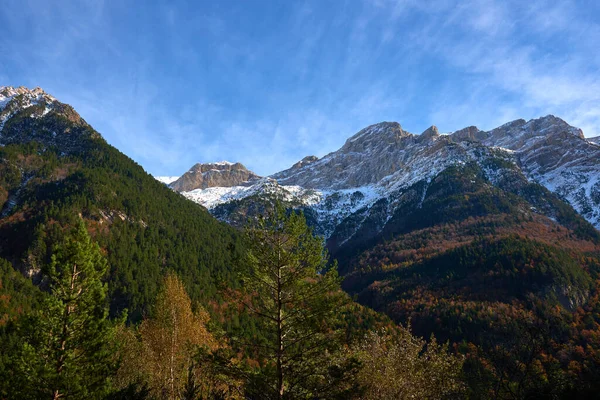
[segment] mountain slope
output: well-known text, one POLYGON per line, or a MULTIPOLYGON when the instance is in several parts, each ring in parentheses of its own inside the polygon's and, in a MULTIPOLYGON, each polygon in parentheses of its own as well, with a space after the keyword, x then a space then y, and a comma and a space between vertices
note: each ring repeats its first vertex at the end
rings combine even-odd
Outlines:
POLYGON ((154 178, 160 182, 166 185, 168 185, 173 182, 180 178, 178 177, 180 176, 155 176, 154 178))
POLYGON ((595 137, 587 138, 585 139, 588 140, 588 141, 596 144, 600 144, 600 136, 595 137))
MULTIPOLYGON (((600 347, 600 235, 594 227, 597 207, 594 192, 599 147, 583 139, 581 132, 553 116, 527 122, 518 120, 486 133, 473 126, 444 136, 433 126, 418 136, 404 131, 398 123, 384 123, 371 126, 351 137, 341 149, 320 159, 310 156, 272 177, 260 178, 238 164, 197 165, 180 183, 189 189, 184 195, 208 206, 219 219, 242 225, 248 216, 262 213, 271 202, 281 198, 291 208, 302 209, 317 232, 326 237, 331 256, 338 259, 346 290, 366 305, 404 323, 410 321, 419 334, 457 341, 455 349, 469 355, 468 361, 483 360, 479 367, 488 378, 501 375, 505 360, 516 363, 516 368, 535 369, 545 389, 557 382, 597 382, 600 347), (544 344, 524 350, 514 345, 513 337, 541 340, 544 344), (493 357, 497 348, 504 352, 499 361, 493 357), (583 187, 582 196, 571 196, 583 187)), ((241 249, 238 231, 215 220, 208 212, 149 176, 143 169, 110 145, 69 107, 38 89, 1 88, 0 173, 0 257, 11 263, 0 260, 1 274, 13 294, 21 289, 35 297, 39 291, 11 274, 14 267, 43 287, 39 271, 47 263, 52 244, 82 216, 112 265, 109 278, 111 309, 113 316, 128 308, 130 320, 139 320, 146 312, 165 270, 175 270, 183 279, 192 298, 221 313, 219 322, 229 317, 219 303, 218 286, 238 287, 234 266, 239 261, 241 249)), ((240 317, 237 330, 253 329, 240 317)), ((0 318, 11 318, 14 310, 1 310, 0 318)), ((14 295, 6 302, 12 309, 19 296, 14 295)))
POLYGON ((139 319, 153 299, 165 271, 170 268, 180 274, 194 300, 206 302, 215 298, 218 284, 227 283, 235 287, 236 279, 231 268, 239 248, 238 234, 231 228, 215 220, 204 208, 189 201, 152 178, 140 166, 111 146, 70 107, 59 102, 39 89, 1 88, 3 125, 0 136, 0 256, 36 281, 42 265, 47 262, 52 244, 82 215, 89 229, 105 251, 111 266, 110 283, 111 313, 116 314, 127 307, 130 319, 139 319))
POLYGON ((523 120, 518 120, 486 133, 487 137, 481 141, 488 146, 499 146, 514 151, 524 174, 531 180, 539 183, 570 203, 577 211, 596 227, 600 227, 600 147, 592 144, 585 140, 582 131, 553 116, 527 122, 523 120))

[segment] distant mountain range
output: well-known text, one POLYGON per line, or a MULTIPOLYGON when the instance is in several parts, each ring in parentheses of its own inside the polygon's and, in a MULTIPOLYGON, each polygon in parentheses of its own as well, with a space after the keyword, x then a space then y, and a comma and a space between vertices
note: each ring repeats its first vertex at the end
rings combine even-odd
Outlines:
MULTIPOLYGON (((243 224, 248 215, 262 211, 261 202, 278 197, 291 207, 303 209, 317 232, 325 237, 332 252, 355 242, 395 233, 396 216, 409 205, 419 211, 430 197, 432 184, 449 169, 458 171, 475 166, 485 186, 524 197, 523 190, 535 184, 548 190, 535 199, 527 198, 528 205, 523 213, 540 215, 560 224, 560 216, 556 206, 548 205, 563 200, 596 228, 600 228, 600 145, 594 142, 597 138, 586 139, 581 130, 550 114, 540 119, 512 121, 490 131, 483 131, 473 126, 448 134, 440 134, 434 125, 420 134, 407 133, 397 122, 384 122, 369 126, 349 138, 341 148, 323 157, 307 156, 288 169, 266 177, 260 177, 239 163, 221 162, 195 165, 181 177, 164 177, 159 179, 188 198, 207 207, 218 218, 233 224, 243 224)), ((59 150, 62 156, 84 152, 95 141, 105 142, 70 106, 62 103, 41 89, 2 87, 0 91, 0 145, 39 142, 59 150)), ((19 191, 9 191, 1 215, 7 215, 18 202, 19 191)))
MULTIPOLYGON (((222 219, 232 221, 236 210, 235 203, 261 193, 276 194, 300 207, 310 209, 316 220, 317 231, 329 238, 345 219, 358 219, 357 212, 365 218, 380 200, 388 199, 384 219, 388 221, 400 204, 395 198, 417 183, 422 183, 420 196, 424 197, 431 182, 447 168, 474 163, 481 167, 489 185, 500 186, 510 177, 518 176, 523 182, 540 184, 568 203, 596 228, 600 228, 600 146, 595 142, 598 138, 586 139, 580 129, 571 126, 559 118, 551 115, 529 121, 516 120, 489 131, 483 131, 473 126, 445 135, 440 134, 434 125, 419 135, 404 131, 399 123, 385 122, 369 126, 348 139, 340 149, 321 158, 309 155, 288 169, 266 177, 259 177, 238 163, 197 164, 177 180, 170 183, 170 187, 208 208, 222 219)), ((386 222, 382 220, 378 229, 383 230, 386 222)), ((549 211, 547 217, 557 217, 549 211)))
POLYGON ((538 119, 513 121, 489 131, 468 127, 449 134, 440 134, 434 125, 418 135, 407 132, 397 122, 384 122, 367 127, 349 138, 341 148, 321 158, 307 156, 288 169, 266 177, 257 177, 240 164, 200 164, 169 185, 188 198, 207 207, 214 216, 235 226, 243 226, 250 217, 264 212, 274 200, 279 199, 289 207, 302 210, 318 234, 323 235, 332 258, 336 259, 344 279, 344 288, 362 303, 403 323, 410 318, 417 333, 426 336, 434 333, 443 340, 480 342, 483 336, 500 334, 494 318, 510 319, 513 314, 525 316, 541 304, 570 313, 594 302, 595 257, 600 250, 600 146, 581 131, 552 114, 538 119), (180 185, 199 182, 182 190, 180 185))

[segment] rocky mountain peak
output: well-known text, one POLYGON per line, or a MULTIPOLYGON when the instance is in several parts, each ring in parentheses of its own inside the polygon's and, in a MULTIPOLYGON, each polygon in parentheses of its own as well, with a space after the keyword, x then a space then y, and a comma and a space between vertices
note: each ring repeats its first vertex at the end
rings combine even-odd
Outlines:
POLYGON ((315 156, 306 156, 301 160, 293 165, 291 168, 292 169, 298 169, 310 164, 318 160, 319 158, 315 156))
POLYGON ((396 122, 382 122, 377 124, 371 125, 363 129, 348 139, 340 151, 349 152, 362 152, 379 147, 389 145, 396 145, 404 138, 411 136, 411 134, 403 130, 400 124, 396 122))
POLYGON ((583 130, 573 127, 563 120, 552 115, 547 116, 527 121, 520 119, 507 123, 486 133, 487 137, 481 140, 487 145, 502 147, 512 150, 519 150, 525 146, 529 146, 534 142, 538 140, 546 140, 555 135, 562 135, 566 139, 573 137, 584 139, 583 130))
MULTIPOLYGON (((448 135, 441 135, 434 125, 417 136, 403 130, 400 124, 395 122, 384 122, 366 127, 348 139, 341 148, 320 158, 307 156, 286 170, 270 175, 271 179, 255 181, 256 177, 240 176, 223 178, 223 169, 236 170, 233 166, 209 166, 201 164, 192 169, 187 175, 203 175, 200 180, 189 184, 189 188, 210 188, 206 191, 196 190, 192 193, 183 189, 186 177, 180 178, 179 184, 170 186, 176 190, 186 192, 186 196, 211 208, 232 199, 240 199, 277 188, 299 203, 313 207, 321 221, 328 221, 330 234, 340 220, 330 218, 332 210, 337 207, 336 215, 341 219, 364 207, 370 207, 383 198, 389 197, 394 205, 394 196, 418 183, 423 185, 422 190, 437 176, 450 167, 458 167, 474 163, 480 165, 492 185, 499 184, 517 173, 522 174, 522 179, 541 184, 567 201, 591 223, 600 228, 600 145, 594 144, 591 139, 583 140, 582 131, 551 115, 527 121, 523 119, 514 120, 487 132, 472 125, 448 135), (213 177, 216 169, 224 183, 213 177), (264 188, 265 181, 269 183, 269 190, 264 188), (230 186, 229 190, 217 186, 230 186)), ((425 191, 410 195, 424 196, 425 191)))
POLYGON ((5 145, 15 143, 23 143, 35 141, 46 146, 58 147, 65 154, 79 149, 89 139, 98 139, 102 137, 89 126, 71 106, 60 102, 54 97, 38 87, 31 89, 24 87, 1 86, 0 91, 0 144, 5 145))
POLYGON ((420 140, 423 141, 430 141, 440 136, 438 129, 435 125, 433 125, 427 129, 419 135, 420 140))
POLYGON ((18 87, 6 86, 0 86, 0 109, 4 105, 10 100, 18 96, 23 96, 27 97, 31 99, 45 99, 48 101, 57 101, 54 97, 45 92, 42 88, 38 87, 32 89, 22 86, 18 87))
POLYGON ((193 166, 190 170, 190 172, 202 173, 214 170, 223 171, 231 171, 235 170, 240 171, 248 171, 248 169, 242 164, 238 162, 234 163, 227 161, 219 161, 221 162, 202 163, 198 163, 193 166))
POLYGON ((556 117, 552 115, 548 115, 540 120, 545 120, 548 125, 542 125, 542 129, 549 125, 553 127, 557 130, 561 130, 565 132, 575 136, 581 139, 585 139, 584 133, 582 129, 569 125, 568 123, 560 118, 556 117))
POLYGON ((44 92, 41 88, 37 87, 33 89, 29 89, 23 86, 19 87, 3 86, 0 89, 0 133, 7 121, 13 116, 19 112, 31 107, 39 105, 43 106, 43 111, 33 110, 35 115, 44 114, 50 111, 57 102, 55 98, 44 92))
MULTIPOLYGON (((428 161, 430 157, 446 145, 448 140, 437 140, 442 137, 435 126, 430 127, 421 135, 415 135, 404 130, 398 122, 383 122, 368 127, 349 138, 340 149, 312 162, 308 166, 302 162, 287 170, 277 173, 271 176, 283 185, 294 185, 312 189, 333 189, 337 190, 368 186, 380 186, 391 185, 398 181, 398 175, 412 175, 410 166, 416 163, 426 163, 418 168, 434 171, 432 164, 428 161)), ((440 151, 444 153, 461 151, 457 148, 440 151)), ((446 157, 453 159, 455 155, 446 157)))
POLYGON ((262 178, 249 170, 241 163, 234 163, 226 161, 220 162, 206 163, 197 163, 191 169, 169 185, 173 190, 185 192, 200 189, 204 189, 212 187, 223 187, 246 186, 251 184, 262 178))
POLYGON ((454 142, 469 141, 479 141, 485 138, 485 133, 475 126, 470 126, 452 133, 450 137, 454 142))

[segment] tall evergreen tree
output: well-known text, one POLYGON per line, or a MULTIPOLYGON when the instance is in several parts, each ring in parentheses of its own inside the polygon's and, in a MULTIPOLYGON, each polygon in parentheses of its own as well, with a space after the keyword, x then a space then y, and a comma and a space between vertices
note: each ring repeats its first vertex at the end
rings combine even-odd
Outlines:
POLYGON ((285 209, 277 203, 272 214, 259 220, 256 225, 247 230, 248 264, 243 275, 245 294, 240 301, 259 321, 262 340, 249 344, 264 363, 254 382, 253 398, 285 399, 300 398, 332 398, 343 375, 344 368, 333 368, 325 359, 328 353, 335 350, 338 343, 336 327, 339 309, 346 300, 340 289, 340 281, 335 267, 327 269, 327 258, 322 239, 314 236, 307 226, 303 215, 294 213, 287 215, 285 209))
POLYGON ((107 271, 107 264, 97 244, 92 242, 86 230, 84 223, 80 220, 78 224, 62 243, 55 247, 50 263, 45 271, 51 293, 46 298, 42 307, 23 322, 24 347, 15 366, 24 380, 27 393, 20 393, 18 397, 46 398, 55 400, 63 398, 76 399, 100 398, 108 387, 108 379, 115 367, 115 360, 111 338, 112 332, 111 326, 107 318, 106 285, 102 280, 107 271))

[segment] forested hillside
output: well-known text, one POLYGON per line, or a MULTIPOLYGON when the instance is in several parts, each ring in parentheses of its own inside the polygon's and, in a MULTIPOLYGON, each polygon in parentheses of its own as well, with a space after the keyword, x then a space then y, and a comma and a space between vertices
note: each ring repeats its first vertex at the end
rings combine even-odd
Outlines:
POLYGON ((80 216, 84 218, 92 235, 101 246, 109 262, 111 314, 115 315, 128 308, 130 320, 139 320, 156 294, 160 280, 167 269, 180 273, 193 299, 205 302, 216 297, 217 283, 235 286, 235 279, 231 273, 232 261, 239 253, 239 235, 231 227, 218 222, 201 207, 183 198, 155 180, 133 161, 108 144, 78 116, 71 114, 67 117, 58 109, 38 118, 29 118, 37 111, 35 106, 20 111, 8 120, 2 132, 4 146, 0 148, 0 200, 3 204, 0 222, 0 256, 11 262, 14 267, 37 283, 41 266, 49 261, 51 247, 80 216))
POLYGON ((439 340, 455 343, 455 351, 467 355, 465 370, 472 389, 483 390, 493 398, 527 398, 535 393, 542 397, 589 396, 597 390, 598 375, 600 316, 597 301, 600 290, 598 232, 569 207, 539 186, 506 180, 498 189, 487 184, 478 167, 468 165, 446 170, 431 182, 419 207, 409 203, 392 217, 381 234, 342 246, 336 251, 345 277, 344 288, 357 296, 358 301, 388 315, 398 322, 410 321, 416 335, 427 337, 433 334, 439 340), (531 211, 535 208, 551 210, 552 219, 531 211))
MULTIPOLYGON (((363 341, 368 332, 382 342, 376 348, 408 346, 413 352, 399 355, 414 373, 425 367, 435 373, 449 372, 448 382, 429 388, 425 382, 405 382, 389 390, 389 399, 406 390, 427 393, 459 393, 465 389, 460 376, 462 357, 449 355, 445 346, 428 347, 427 355, 440 361, 432 364, 421 353, 427 345, 385 317, 352 302, 340 288, 336 269, 330 264, 321 240, 314 237, 301 216, 280 211, 270 226, 253 231, 264 238, 293 234, 297 236, 278 247, 248 236, 212 217, 204 208, 182 197, 151 177, 140 166, 111 146, 69 106, 61 103, 40 89, 4 88, 0 146, 0 398, 111 398, 187 398, 191 399, 250 398, 343 398, 372 396, 385 386, 385 380, 371 381, 362 368, 363 362, 379 362, 359 347, 373 345, 363 341), (275 314, 269 303, 270 285, 259 289, 255 284, 274 277, 264 268, 276 267, 288 277, 274 304, 281 304, 275 314), (289 254, 286 264, 272 265, 265 252, 289 254)), ((263 214, 273 214, 267 206, 263 214)))

